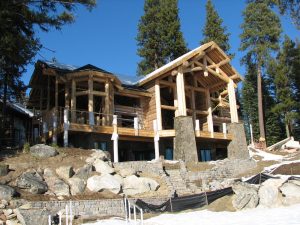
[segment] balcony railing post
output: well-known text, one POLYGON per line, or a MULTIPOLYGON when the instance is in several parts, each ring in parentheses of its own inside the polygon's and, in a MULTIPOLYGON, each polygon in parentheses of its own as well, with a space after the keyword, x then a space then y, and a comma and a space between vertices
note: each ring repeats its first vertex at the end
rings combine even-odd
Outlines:
POLYGON ((134 122, 135 136, 138 136, 139 130, 139 121, 138 117, 134 117, 134 122))
POLYGON ((226 123, 221 124, 223 125, 223 134, 225 139, 227 139, 227 127, 226 123))

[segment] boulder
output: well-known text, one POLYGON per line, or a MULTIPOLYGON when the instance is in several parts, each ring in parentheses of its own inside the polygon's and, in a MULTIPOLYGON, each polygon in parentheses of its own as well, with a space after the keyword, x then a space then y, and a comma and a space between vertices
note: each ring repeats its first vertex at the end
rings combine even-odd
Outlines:
POLYGON ((96 159, 105 160, 110 160, 110 155, 108 151, 99 150, 95 150, 96 149, 92 150, 95 151, 91 154, 91 158, 92 157, 96 159))
POLYGON ((11 187, 7 185, 1 185, 0 183, 0 199, 3 199, 8 201, 12 199, 13 197, 17 195, 17 193, 14 188, 11 187))
POLYGON ((158 182, 153 179, 144 177, 142 177, 138 179, 141 179, 144 184, 149 186, 151 191, 155 191, 158 190, 158 189, 160 186, 158 182))
POLYGON ((136 171, 134 169, 130 168, 124 168, 126 169, 121 169, 119 172, 119 174, 123 177, 131 176, 132 175, 136 175, 136 171))
POLYGON ((9 166, 5 164, 0 164, 0 176, 6 176, 8 174, 9 166))
POLYGON ((17 220, 7 220, 6 223, 6 225, 20 225, 20 222, 19 224, 17 220))
POLYGON ((57 175, 61 178, 66 180, 70 178, 74 175, 73 167, 69 166, 63 166, 56 169, 56 171, 57 175))
POLYGON ((85 180, 81 179, 77 177, 73 177, 69 179, 68 182, 70 185, 71 195, 75 195, 83 193, 85 189, 86 185, 86 184, 85 180))
POLYGON ((29 209, 28 210, 24 209, 18 209, 17 216, 18 220, 22 223, 22 225, 26 224, 27 225, 41 225, 48 224, 48 216, 51 215, 51 211, 48 210, 44 208, 40 209, 36 209, 29 209))
POLYGON ((121 185, 119 181, 113 176, 109 174, 105 174, 101 176, 96 175, 91 177, 87 180, 87 187, 90 191, 95 192, 97 192, 105 190, 111 191, 113 193, 117 194, 119 193, 121 189, 121 185))
POLYGON ((286 183, 281 186, 283 187, 280 187, 280 191, 281 191, 284 197, 291 197, 300 198, 300 186, 299 186, 294 183, 289 183, 291 182, 287 183, 286 183))
POLYGON ((94 165, 96 171, 102 174, 111 174, 115 172, 115 171, 108 163, 98 159, 94 162, 93 166, 94 165))
POLYGON ((141 179, 134 175, 132 175, 125 178, 124 179, 123 192, 127 195, 132 195, 139 194, 150 191, 151 190, 149 185, 145 182, 143 182, 143 179, 141 179))
POLYGON ((42 158, 46 158, 56 156, 58 153, 55 148, 47 145, 42 144, 38 144, 31 147, 30 148, 30 153, 34 156, 42 158))
POLYGON ((92 170, 92 165, 86 165, 82 167, 77 170, 74 176, 74 177, 78 177, 78 178, 86 180, 91 176, 92 170))
POLYGON ((269 207, 273 207, 281 205, 281 203, 279 199, 280 195, 278 187, 279 188, 285 181, 286 183, 286 179, 269 179, 262 183, 262 184, 260 187, 258 192, 259 196, 259 205, 262 206, 269 207))
POLYGON ((49 188, 50 194, 52 193, 56 195, 57 196, 69 196, 70 194, 69 186, 62 180, 54 176, 54 177, 45 178, 49 188))
POLYGON ((26 171, 28 172, 24 172, 20 177, 18 177, 16 181, 16 185, 20 188, 25 189, 29 189, 29 191, 33 194, 41 194, 45 193, 48 189, 47 183, 44 181, 40 174, 35 171, 26 171))
POLYGON ((124 183, 124 181, 123 177, 118 174, 116 174, 115 173, 114 178, 118 180, 121 185, 122 187, 124 183))
POLYGON ((232 187, 235 194, 232 203, 235 209, 239 210, 244 209, 255 208, 258 204, 259 199, 258 196, 258 188, 253 185, 241 182, 234 184, 233 187, 232 187))
POLYGON ((45 168, 44 171, 44 173, 43 174, 45 178, 47 177, 51 177, 56 176, 53 170, 49 168, 45 168))

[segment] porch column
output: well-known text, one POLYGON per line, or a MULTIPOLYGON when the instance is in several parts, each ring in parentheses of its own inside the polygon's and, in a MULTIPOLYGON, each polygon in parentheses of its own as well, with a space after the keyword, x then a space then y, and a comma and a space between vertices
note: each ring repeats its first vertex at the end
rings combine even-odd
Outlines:
POLYGON ((155 94, 156 110, 156 116, 157 130, 162 130, 162 125, 161 108, 160 89, 160 85, 158 79, 155 84, 155 94))
POLYGON ((68 108, 65 108, 64 111, 64 137, 63 135, 64 141, 64 147, 68 147, 68 137, 69 121, 69 112, 68 108))
POLYGON ((48 74, 47 79, 47 111, 51 110, 50 109, 50 77, 48 74))
POLYGON ((113 123, 112 121, 113 128, 113 132, 111 140, 113 140, 113 145, 114 159, 114 163, 119 162, 118 145, 118 140, 119 138, 117 130, 117 115, 113 115, 113 123))
POLYGON ((89 120, 89 124, 90 126, 94 126, 95 122, 94 124, 94 110, 93 93, 93 78, 94 77, 90 76, 88 82, 88 104, 89 120))
POLYGON ((76 122, 76 83, 74 79, 72 79, 72 89, 71 104, 71 122, 74 123, 76 122))
POLYGON ((178 110, 178 116, 185 116, 187 115, 186 110, 186 102, 185 93, 184 78, 183 73, 181 68, 179 68, 178 71, 178 73, 176 77, 176 88, 177 92, 178 110))
POLYGON ((236 98, 234 86, 234 83, 232 79, 229 79, 228 87, 229 103, 230 107, 231 123, 237 123, 238 121, 238 115, 237 111, 236 98))
POLYGON ((207 119, 208 130, 211 134, 211 137, 215 136, 214 135, 213 120, 212 113, 211 102, 209 89, 206 89, 206 102, 208 114, 207 119))
POLYGON ((58 108, 58 79, 56 75, 55 82, 55 109, 57 112, 58 108))
POLYGON ((68 109, 69 109, 70 105, 70 96, 69 89, 69 85, 68 80, 66 84, 65 82, 65 108, 68 109))
POLYGON ((153 120, 153 125, 154 135, 154 139, 155 155, 155 160, 159 160, 159 135, 157 127, 158 128, 157 120, 153 120))

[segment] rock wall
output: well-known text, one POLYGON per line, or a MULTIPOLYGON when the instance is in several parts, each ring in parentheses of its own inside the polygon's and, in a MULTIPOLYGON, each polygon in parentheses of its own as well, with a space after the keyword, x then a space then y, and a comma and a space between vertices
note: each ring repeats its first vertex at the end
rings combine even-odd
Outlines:
MULTIPOLYGON (((78 216, 89 216, 93 217, 110 216, 116 216, 125 217, 125 211, 123 199, 102 199, 100 200, 85 200, 73 201, 71 202, 73 215, 78 216)), ((70 205, 70 201, 39 201, 37 202, 29 202, 31 208, 38 209, 42 209, 51 212, 52 215, 55 215, 59 211, 66 208, 66 204, 70 205)), ((150 204, 161 204, 167 200, 166 198, 158 198, 160 199, 152 198, 144 198, 142 200, 150 204)), ((35 212, 29 209, 27 210, 21 210, 28 213, 35 212)), ((129 199, 134 202, 137 199, 129 199)), ((33 223, 29 225, 34 225, 33 223)))
POLYGON ((211 169, 208 169, 204 171, 197 172, 193 172, 189 171, 187 174, 189 181, 194 182, 192 181, 205 180, 215 180, 228 179, 236 177, 238 175, 243 173, 252 168, 256 167, 256 162, 250 159, 240 160, 242 159, 224 159, 226 160, 218 161, 214 162, 215 166, 211 169))
POLYGON ((181 116, 179 117, 175 117, 174 120, 175 138, 174 141, 174 160, 182 160, 186 162, 198 162, 197 148, 196 144, 195 135, 192 117, 186 116, 181 116))
POLYGON ((138 161, 132 161, 128 162, 112 163, 116 171, 119 171, 123 169, 133 169, 136 171, 141 171, 145 173, 150 173, 156 175, 161 175, 161 173, 164 173, 163 170, 162 162, 156 162, 138 161))
POLYGON ((249 152, 247 147, 247 143, 245 134, 244 125, 243 123, 229 123, 227 126, 228 130, 228 134, 229 133, 233 134, 233 139, 229 144, 227 148, 228 150, 228 158, 231 159, 247 159, 251 156, 249 156, 249 152))

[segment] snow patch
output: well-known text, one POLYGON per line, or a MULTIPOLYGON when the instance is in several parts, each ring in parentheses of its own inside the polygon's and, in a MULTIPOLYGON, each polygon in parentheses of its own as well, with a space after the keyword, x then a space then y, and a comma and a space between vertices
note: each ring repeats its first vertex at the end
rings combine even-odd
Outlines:
MULTIPOLYGON (((159 216, 148 219, 144 221, 144 225, 200 225, 198 224, 205 225, 249 225, 275 225, 299 225, 300 217, 300 213, 296 213, 300 211, 300 204, 292 205, 293 206, 274 208, 257 208, 253 209, 234 212, 213 212, 206 210, 192 212, 188 212, 175 214, 163 214, 159 216)), ((113 218, 109 220, 104 220, 93 223, 89 223, 84 225, 123 225, 136 224, 133 222, 129 223, 119 218, 113 218)))

